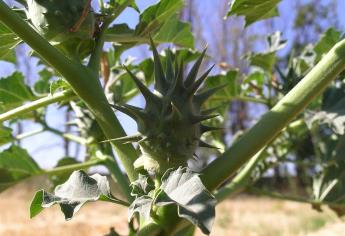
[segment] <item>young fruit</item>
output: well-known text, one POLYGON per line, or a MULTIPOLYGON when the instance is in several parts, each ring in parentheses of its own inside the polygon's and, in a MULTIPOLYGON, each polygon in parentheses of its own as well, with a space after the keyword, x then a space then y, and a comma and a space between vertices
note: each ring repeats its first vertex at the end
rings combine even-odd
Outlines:
POLYGON ((27 0, 28 6, 27 16, 39 33, 52 43, 56 44, 73 39, 85 40, 92 39, 95 28, 95 17, 91 7, 91 0, 27 0))
POLYGON ((197 73, 206 51, 204 51, 193 66, 186 78, 184 78, 184 68, 182 60, 179 66, 176 59, 173 63, 170 50, 167 55, 166 71, 164 71, 157 50, 152 42, 154 61, 155 78, 154 85, 154 91, 152 92, 130 71, 126 68, 129 74, 146 100, 146 104, 144 109, 125 104, 126 105, 113 105, 114 108, 128 115, 136 121, 139 133, 133 136, 124 137, 117 139, 117 141, 128 142, 138 142, 142 155, 134 164, 137 169, 143 168, 148 171, 157 174, 162 174, 169 168, 175 168, 181 166, 186 166, 189 159, 193 158, 197 146, 206 147, 213 147, 199 140, 202 133, 213 130, 218 128, 204 126, 201 122, 217 116, 201 110, 202 104, 214 93, 223 86, 204 91, 206 92, 196 93, 199 88, 206 79, 213 66, 197 79, 197 73))

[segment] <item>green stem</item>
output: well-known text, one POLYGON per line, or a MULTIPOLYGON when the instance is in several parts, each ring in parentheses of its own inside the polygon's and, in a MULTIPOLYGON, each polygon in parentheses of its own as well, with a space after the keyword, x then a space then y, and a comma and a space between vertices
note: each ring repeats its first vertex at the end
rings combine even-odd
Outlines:
MULTIPOLYGON (((32 28, 2 1, 0 1, 0 21, 15 33, 41 56, 45 60, 61 74, 70 84, 76 93, 88 106, 95 116, 98 123, 108 139, 112 139, 126 135, 115 115, 108 103, 101 86, 100 82, 96 73, 90 69, 85 67, 78 62, 70 60, 43 38, 32 28)), ((132 145, 128 144, 124 145, 113 143, 114 147, 131 181, 135 180, 137 178, 137 174, 134 169, 133 164, 137 157, 137 153, 132 145)))
POLYGON ((44 127, 39 129, 23 133, 16 135, 15 139, 17 140, 21 140, 27 138, 41 133, 45 131, 44 127))
POLYGON ((216 198, 218 203, 224 200, 229 197, 241 192, 247 187, 250 182, 251 178, 251 174, 252 172, 260 161, 265 157, 264 152, 265 149, 262 149, 251 159, 249 161, 246 165, 231 181, 231 182, 214 194, 216 198))
POLYGON ((47 106, 54 103, 65 101, 69 101, 78 97, 70 90, 66 91, 62 91, 64 92, 55 93, 54 95, 48 95, 48 96, 31 102, 11 110, 2 114, 0 114, 0 122, 3 122, 7 120, 12 119, 25 114, 29 112, 37 110, 39 108, 47 106))
POLYGON ((333 207, 339 207, 343 208, 344 206, 344 204, 336 203, 332 202, 322 201, 311 199, 305 198, 298 196, 293 196, 285 195, 275 192, 265 190, 252 187, 253 188, 249 188, 249 192, 253 193, 254 194, 261 195, 276 199, 291 201, 302 203, 306 203, 314 205, 327 205, 333 207))
POLYGON ((282 99, 268 112, 260 119, 254 127, 249 130, 221 156, 211 163, 203 172, 201 176, 206 187, 211 190, 216 189, 219 185, 225 181, 231 176, 251 158, 257 152, 274 139, 277 134, 313 100, 316 96, 320 95, 327 86, 332 81, 345 69, 345 40, 342 40, 334 46, 332 50, 314 67, 302 81, 298 84, 282 99))
POLYGON ((107 157, 104 161, 104 166, 109 170, 110 174, 114 181, 116 181, 120 187, 123 193, 127 199, 131 202, 132 202, 133 198, 133 196, 131 196, 131 189, 128 180, 127 180, 116 162, 115 158, 113 157, 112 151, 113 150, 109 150, 107 154, 110 156, 112 156, 113 158, 114 159, 108 158, 107 157))
POLYGON ((150 43, 150 42, 149 38, 142 37, 138 36, 135 36, 131 34, 121 34, 109 33, 105 33, 104 38, 106 42, 110 42, 125 43, 150 43))
POLYGON ((105 161, 100 159, 94 159, 96 160, 92 160, 82 163, 75 164, 58 167, 51 169, 46 170, 42 170, 39 174, 46 174, 51 175, 58 174, 66 172, 71 172, 76 170, 85 169, 93 166, 102 164, 105 161))
POLYGON ((225 102, 230 101, 237 100, 245 102, 249 102, 263 104, 268 105, 268 103, 269 103, 267 99, 258 98, 246 96, 229 96, 231 97, 225 96, 215 96, 210 99, 212 100, 221 100, 225 102))

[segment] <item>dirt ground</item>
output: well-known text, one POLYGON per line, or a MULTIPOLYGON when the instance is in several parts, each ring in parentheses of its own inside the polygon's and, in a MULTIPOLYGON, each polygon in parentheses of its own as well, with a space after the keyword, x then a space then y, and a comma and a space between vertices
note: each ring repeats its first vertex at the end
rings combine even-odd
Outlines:
MULTIPOLYGON (((332 212, 326 210, 324 213, 318 213, 312 210, 310 206, 304 204, 244 196, 233 199, 224 202, 217 207, 217 215, 215 224, 211 236, 218 236, 227 235, 234 236, 314 236, 338 236, 345 235, 345 220, 338 219, 332 212)), ((39 187, 31 184, 21 184, 0 194, 0 236, 102 236, 108 233, 110 227, 114 226, 117 232, 124 235, 126 234, 126 227, 127 209, 123 207, 101 202, 94 203, 90 203, 83 207, 71 221, 65 222, 58 206, 45 210, 33 220, 30 220, 28 210, 31 198, 39 187)), ((198 230, 197 235, 202 235, 198 230)))

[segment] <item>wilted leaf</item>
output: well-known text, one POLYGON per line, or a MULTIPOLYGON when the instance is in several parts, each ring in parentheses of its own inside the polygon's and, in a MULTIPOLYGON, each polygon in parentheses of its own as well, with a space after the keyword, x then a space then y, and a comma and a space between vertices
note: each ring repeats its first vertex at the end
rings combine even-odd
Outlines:
POLYGON ((178 208, 178 215, 188 220, 199 227, 204 234, 209 234, 214 221, 216 200, 212 195, 205 187, 202 183, 198 175, 198 174, 192 172, 187 168, 181 168, 181 167, 176 170, 169 169, 163 176, 162 179, 161 191, 154 201, 157 206, 162 206, 172 204, 176 204, 178 208))
POLYGON ((139 174, 139 176, 137 180, 131 183, 132 190, 131 195, 137 197, 149 194, 149 192, 153 190, 154 188, 154 184, 151 178, 141 174, 139 174))
POLYGON ((134 213, 139 213, 140 219, 146 221, 147 221, 150 219, 150 215, 153 201, 152 197, 148 196, 143 196, 136 198, 130 206, 129 209, 128 217, 128 221, 130 221, 133 217, 134 213))
POLYGON ((227 15, 229 16, 234 15, 243 16, 245 17, 246 25, 247 26, 257 21, 273 17, 278 16, 278 11, 277 7, 278 3, 282 0, 233 0, 230 6, 230 9, 227 15))
POLYGON ((56 204, 59 204, 64 215, 66 220, 71 219, 79 210, 85 203, 98 200, 111 202, 126 205, 126 203, 114 198, 111 194, 109 184, 107 178, 98 174, 95 174, 89 177, 84 171, 78 170, 80 171, 74 171, 67 181, 63 184, 56 187, 53 195, 43 190, 38 191, 35 196, 31 204, 30 211, 31 218, 35 216, 43 210, 43 208, 47 208, 52 206, 56 204))
POLYGON ((17 146, 12 146, 5 150, 0 153, 0 192, 12 186, 18 182, 29 177, 36 175, 41 173, 41 170, 37 164, 29 155, 27 151, 17 146))

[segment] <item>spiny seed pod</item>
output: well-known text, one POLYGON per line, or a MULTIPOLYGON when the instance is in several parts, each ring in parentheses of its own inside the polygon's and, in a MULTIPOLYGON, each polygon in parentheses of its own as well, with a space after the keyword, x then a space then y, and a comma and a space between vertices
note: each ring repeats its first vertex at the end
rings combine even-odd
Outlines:
POLYGON ((52 43, 55 44, 63 42, 72 39, 79 39, 84 40, 91 39, 93 36, 95 28, 95 17, 91 7, 91 0, 27 0, 28 6, 27 16, 39 33, 52 43))
POLYGON ((154 58, 154 92, 152 92, 130 71, 126 68, 127 71, 146 100, 146 104, 144 109, 129 105, 113 105, 114 108, 126 114, 135 120, 137 123, 139 133, 133 136, 124 137, 117 139, 117 141, 128 142, 138 142, 142 155, 134 164, 137 169, 143 168, 148 171, 158 174, 164 173, 168 168, 172 168, 180 166, 186 166, 189 159, 193 158, 197 146, 213 148, 214 147, 201 141, 200 137, 202 133, 214 130, 219 128, 209 127, 201 124, 201 122, 212 118, 218 115, 210 114, 210 110, 206 111, 201 110, 202 104, 213 94, 219 89, 224 86, 220 86, 197 94, 196 93, 199 88, 206 79, 213 66, 197 79, 197 73, 205 53, 205 50, 198 59, 185 79, 183 76, 184 68, 183 63, 172 62, 172 56, 169 50, 167 56, 166 71, 164 72, 159 55, 152 41, 151 40, 154 58))

